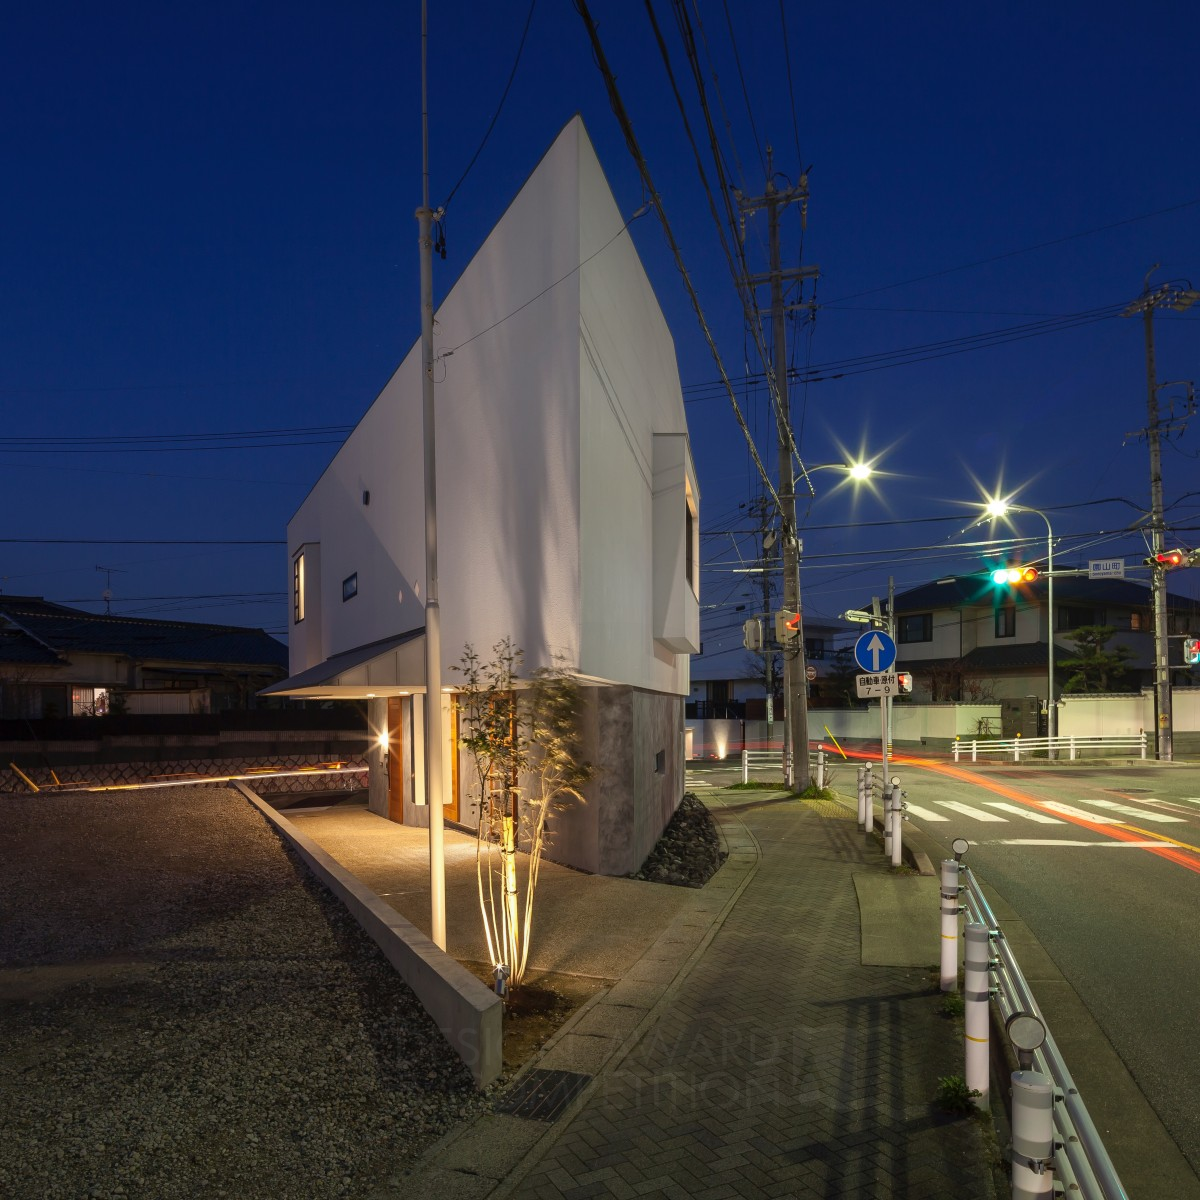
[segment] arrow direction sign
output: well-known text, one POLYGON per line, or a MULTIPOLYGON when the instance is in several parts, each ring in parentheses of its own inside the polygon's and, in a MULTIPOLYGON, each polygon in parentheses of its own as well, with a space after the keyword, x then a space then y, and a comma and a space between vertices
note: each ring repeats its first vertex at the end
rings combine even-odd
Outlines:
POLYGON ((874 674, 888 671, 896 660, 896 644, 888 634, 878 631, 871 631, 860 636, 855 643, 854 656, 857 663, 863 671, 874 674))

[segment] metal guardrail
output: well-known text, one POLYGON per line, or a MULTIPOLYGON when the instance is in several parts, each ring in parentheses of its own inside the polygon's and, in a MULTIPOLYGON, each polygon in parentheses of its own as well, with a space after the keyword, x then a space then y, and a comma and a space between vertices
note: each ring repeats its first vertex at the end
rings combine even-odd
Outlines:
POLYGON ((996 754, 1011 755, 1013 761, 1020 762, 1022 755, 1029 757, 1035 753, 1060 754, 1065 751, 1068 759, 1074 761, 1083 750, 1139 750, 1141 759, 1147 759, 1148 736, 1144 731, 1134 735, 1090 736, 1064 736, 1029 738, 955 740, 953 748, 954 762, 960 762, 960 756, 969 752, 971 762, 977 762, 979 755, 996 754))
POLYGON ((1128 1200, 1128 1194, 1120 1180, 1041 1011, 990 906, 971 870, 959 863, 960 894, 966 898, 965 909, 972 921, 986 927, 994 956, 988 964, 996 985, 990 989, 1006 1022, 1016 1013, 1034 1013, 1046 1027, 1044 1043, 1033 1052, 1033 1066, 1050 1080, 1054 1088, 1053 1120, 1055 1133, 1053 1151, 1054 1183, 1063 1185, 1066 1196, 1077 1195, 1086 1200, 1128 1200))

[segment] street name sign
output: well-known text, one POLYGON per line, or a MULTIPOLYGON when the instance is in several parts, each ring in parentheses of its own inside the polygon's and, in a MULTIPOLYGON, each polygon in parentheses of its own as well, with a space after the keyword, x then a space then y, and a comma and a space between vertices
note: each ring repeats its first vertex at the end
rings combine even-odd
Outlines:
POLYGON ((1104 560, 1089 560, 1088 567, 1088 579, 1123 579, 1125 575, 1125 564, 1124 559, 1106 559, 1104 560))
POLYGON ((899 694, 897 672, 883 672, 856 675, 857 696, 860 698, 885 697, 899 694))
POLYGON ((854 648, 855 660, 862 671, 874 674, 888 672, 896 659, 896 644, 889 634, 876 630, 858 636, 854 648))

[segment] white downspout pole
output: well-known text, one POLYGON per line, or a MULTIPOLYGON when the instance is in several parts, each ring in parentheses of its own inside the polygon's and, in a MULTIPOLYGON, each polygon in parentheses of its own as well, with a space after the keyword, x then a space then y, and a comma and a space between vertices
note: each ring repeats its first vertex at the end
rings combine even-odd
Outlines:
POLYGON ((432 212, 429 201, 429 155, 427 85, 427 0, 421 0, 422 206, 415 212, 419 223, 425 518, 426 568, 425 627, 425 794, 429 824, 431 903, 431 939, 443 952, 446 948, 445 878, 443 826, 443 757, 441 700, 442 684, 440 613, 438 599, 435 424, 433 362, 432 212))

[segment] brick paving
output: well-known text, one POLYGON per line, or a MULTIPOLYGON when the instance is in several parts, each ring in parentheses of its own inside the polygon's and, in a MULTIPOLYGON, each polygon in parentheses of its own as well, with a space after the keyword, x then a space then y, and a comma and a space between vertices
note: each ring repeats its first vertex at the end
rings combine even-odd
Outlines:
POLYGON ((888 870, 876 846, 869 846, 849 820, 793 801, 754 800, 717 814, 722 822, 741 822, 760 848, 761 861, 714 937, 633 1048, 600 1073, 582 1104, 533 1166, 498 1190, 505 1195, 540 1200, 586 1200, 591 1197, 737 1198, 738 1197, 945 1199, 994 1195, 981 1127, 968 1120, 946 1117, 930 1104, 939 1076, 961 1073, 959 1032, 941 1015, 937 978, 925 969, 862 966, 854 873, 888 870))

